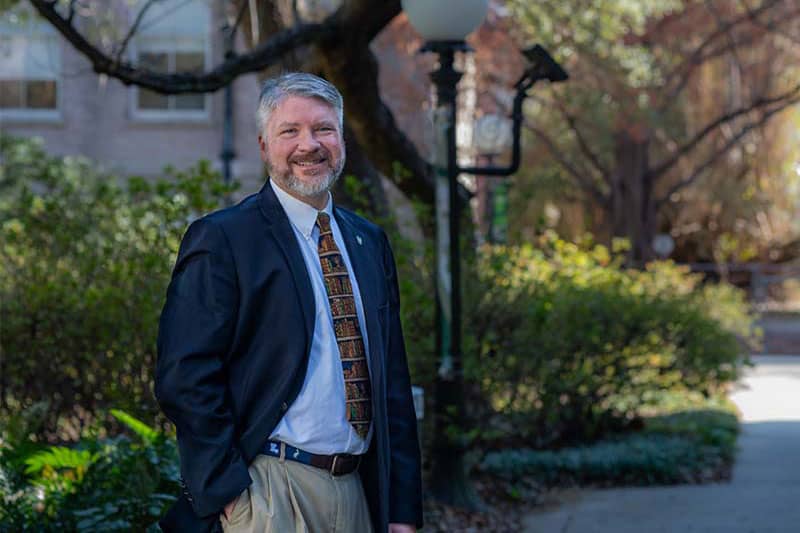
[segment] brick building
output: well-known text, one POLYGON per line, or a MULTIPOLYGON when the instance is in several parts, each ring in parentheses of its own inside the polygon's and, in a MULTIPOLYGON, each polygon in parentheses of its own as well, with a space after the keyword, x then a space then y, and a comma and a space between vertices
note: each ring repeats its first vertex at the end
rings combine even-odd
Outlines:
MULTIPOLYGON (((11 135, 42 137, 50 154, 83 155, 122 175, 158 176, 166 164, 185 169, 202 157, 220 165, 224 111, 222 90, 206 95, 187 94, 166 96, 134 87, 127 87, 118 81, 93 73, 89 62, 45 22, 17 9, 0 17, 0 130, 11 135)), ((219 62, 223 55, 222 18, 217 1, 196 0, 191 2, 153 3, 125 52, 127 59, 167 72, 207 68, 219 62)), ((255 134, 256 124, 254 113, 258 97, 258 81, 256 75, 245 75, 233 82, 233 115, 235 156, 232 175, 243 182, 245 189, 251 189, 261 182, 261 166, 255 134)), ((134 6, 114 14, 128 25, 139 9, 134 6)))

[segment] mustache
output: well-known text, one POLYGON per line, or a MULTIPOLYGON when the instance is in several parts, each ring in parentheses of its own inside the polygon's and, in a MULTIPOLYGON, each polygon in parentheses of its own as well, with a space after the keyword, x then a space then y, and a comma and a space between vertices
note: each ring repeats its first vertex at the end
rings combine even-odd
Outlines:
POLYGON ((290 162, 294 163, 313 162, 324 160, 331 160, 330 152, 326 149, 320 147, 313 151, 302 155, 303 156, 295 156, 290 159, 290 162))

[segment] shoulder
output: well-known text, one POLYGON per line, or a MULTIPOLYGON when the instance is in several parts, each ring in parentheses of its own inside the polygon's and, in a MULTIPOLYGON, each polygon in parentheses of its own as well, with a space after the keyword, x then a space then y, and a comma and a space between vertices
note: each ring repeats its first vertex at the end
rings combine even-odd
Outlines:
POLYGON ((209 251, 214 249, 229 248, 233 238, 247 228, 251 228, 256 217, 260 217, 257 202, 257 195, 250 195, 234 205, 201 215, 190 223, 182 240, 182 250, 196 249, 209 251))
POLYGON ((258 194, 253 194, 246 197, 234 205, 220 209, 204 215, 197 220, 197 222, 206 223, 223 227, 224 228, 234 225, 250 222, 253 216, 260 216, 260 211, 258 205, 258 194))
POLYGON ((197 231, 211 232, 234 233, 240 227, 252 224, 254 218, 261 216, 258 206, 257 193, 246 197, 236 204, 200 216, 191 222, 187 231, 187 236, 197 231))

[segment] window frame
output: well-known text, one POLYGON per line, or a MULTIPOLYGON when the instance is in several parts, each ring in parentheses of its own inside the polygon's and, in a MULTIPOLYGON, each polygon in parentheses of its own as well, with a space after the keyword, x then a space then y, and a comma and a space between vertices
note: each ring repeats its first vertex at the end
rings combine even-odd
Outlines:
MULTIPOLYGON (((55 70, 51 78, 29 78, 24 75, 18 80, 22 82, 37 81, 55 81, 55 108, 8 107, 0 107, 0 120, 10 122, 51 123, 60 123, 63 119, 62 111, 63 107, 63 91, 64 87, 62 78, 63 58, 63 44, 54 30, 41 21, 31 20, 23 23, 18 27, 0 27, 0 35, 15 38, 22 37, 26 44, 36 40, 43 41, 47 50, 54 52, 55 56, 54 60, 55 70)), ((0 78, 6 80, 11 78, 0 78)))
MULTIPOLYGON (((180 109, 140 109, 139 104, 139 95, 140 87, 134 85, 128 92, 128 106, 130 117, 134 122, 147 123, 175 122, 188 123, 209 123, 211 119, 212 94, 204 92, 204 106, 203 110, 180 109)), ((203 68, 206 72, 211 67, 211 55, 212 49, 210 32, 206 30, 205 34, 193 36, 169 37, 171 36, 156 37, 144 36, 135 40, 130 47, 130 58, 135 64, 142 53, 167 53, 169 73, 174 73, 175 55, 186 50, 178 50, 177 42, 182 38, 203 43, 201 48, 188 51, 193 52, 199 51, 203 53, 203 68), (149 44, 145 47, 141 46, 142 41, 149 44)), ((167 95, 171 98, 177 95, 167 95)), ((209 24, 211 15, 209 13, 209 24)))

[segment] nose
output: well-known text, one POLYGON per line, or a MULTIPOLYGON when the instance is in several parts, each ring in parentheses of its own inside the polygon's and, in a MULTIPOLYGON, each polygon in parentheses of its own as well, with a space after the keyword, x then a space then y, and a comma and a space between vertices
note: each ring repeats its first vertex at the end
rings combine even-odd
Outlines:
POLYGON ((303 129, 300 133, 298 140, 298 144, 297 148, 302 151, 311 152, 316 150, 319 148, 320 144, 313 131, 309 129, 303 129))

